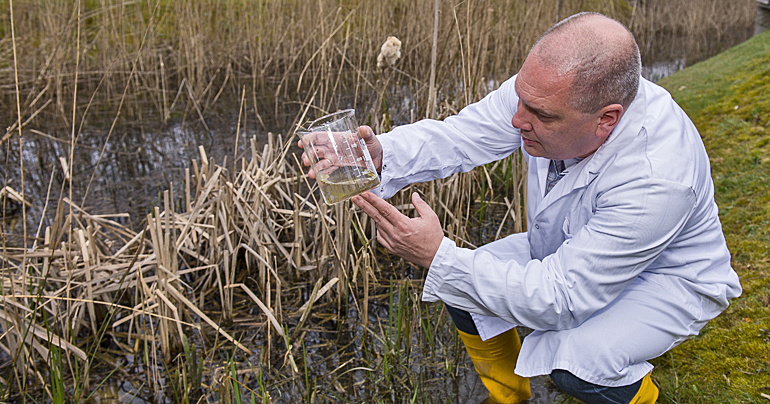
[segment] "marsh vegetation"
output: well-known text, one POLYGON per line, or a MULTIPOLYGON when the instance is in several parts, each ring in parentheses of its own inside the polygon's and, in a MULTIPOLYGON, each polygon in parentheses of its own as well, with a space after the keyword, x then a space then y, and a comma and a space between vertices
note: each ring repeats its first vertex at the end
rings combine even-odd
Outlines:
MULTIPOLYGON (((442 118, 483 97, 516 71, 539 34, 559 19, 581 10, 601 11, 627 24, 637 36, 645 64, 675 60, 686 66, 747 39, 753 31, 755 1, 743 0, 726 5, 721 0, 513 1, 382 1, 162 0, 145 2, 101 0, 33 2, 16 0, 0 4, 5 19, 0 24, 0 120, 7 129, 2 139, 3 253, 0 320, 0 395, 9 402, 77 402, 139 399, 143 402, 464 402, 471 394, 458 382, 469 368, 462 347, 441 304, 422 304, 419 299, 424 271, 393 257, 375 243, 373 223, 347 203, 327 206, 298 163, 293 128, 304 121, 341 108, 356 108, 359 121, 379 132, 423 118, 442 118), (381 43, 391 34, 402 40, 402 57, 392 67, 376 67, 381 43)), ((524 229, 525 166, 517 153, 496 163, 445 179, 411 186, 390 201, 410 215, 409 193, 416 191, 437 210, 447 236, 469 248, 524 229)))

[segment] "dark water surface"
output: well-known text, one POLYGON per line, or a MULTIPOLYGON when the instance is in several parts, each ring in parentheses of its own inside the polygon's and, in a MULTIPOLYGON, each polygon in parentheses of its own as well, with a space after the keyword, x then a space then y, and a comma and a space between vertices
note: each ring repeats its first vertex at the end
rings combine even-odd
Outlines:
MULTIPOLYGON (((66 131, 26 131, 22 142, 25 196, 33 205, 26 211, 30 228, 37 226, 41 217, 51 217, 60 197, 70 198, 90 214, 111 214, 126 213, 130 216, 118 218, 121 223, 137 228, 155 206, 163 207, 163 192, 173 188, 177 200, 184 198, 185 169, 190 169, 190 176, 194 176, 192 160, 198 160, 199 167, 202 158, 201 146, 207 157, 220 165, 226 162, 228 171, 232 173, 234 157, 242 158, 252 137, 256 137, 259 150, 266 144, 269 133, 243 130, 237 137, 235 131, 236 119, 230 126, 207 130, 196 124, 143 127, 126 127, 118 129, 108 136, 108 130, 86 130, 78 137, 72 165, 73 177, 71 195, 62 160, 70 162, 70 140, 66 131), (46 201, 48 205, 44 216, 43 211, 46 201)), ((7 185, 20 190, 19 144, 13 142, 1 152, 6 164, 0 169, 7 185)), ((19 216, 19 209, 15 206, 8 206, 5 218, 19 216)), ((43 227, 51 224, 44 220, 43 227)))

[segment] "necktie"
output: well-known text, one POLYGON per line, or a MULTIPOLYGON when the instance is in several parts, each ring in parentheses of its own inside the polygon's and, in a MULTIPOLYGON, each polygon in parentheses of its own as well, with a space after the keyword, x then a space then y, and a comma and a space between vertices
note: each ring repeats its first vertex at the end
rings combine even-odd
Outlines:
POLYGON ((550 191, 555 185, 564 175, 565 165, 563 160, 551 160, 549 167, 546 183, 545 195, 547 195, 550 191))

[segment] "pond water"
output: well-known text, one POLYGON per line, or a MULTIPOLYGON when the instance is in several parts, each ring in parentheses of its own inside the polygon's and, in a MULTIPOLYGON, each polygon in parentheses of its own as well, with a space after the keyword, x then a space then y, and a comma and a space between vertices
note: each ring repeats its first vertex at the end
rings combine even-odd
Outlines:
POLYGON ((642 76, 651 81, 656 82, 664 77, 669 76, 684 68, 686 64, 686 59, 682 57, 653 62, 642 66, 642 76))
POLYGON ((90 401, 94 404, 150 404, 150 401, 147 401, 141 398, 142 393, 136 389, 130 381, 125 380, 121 381, 113 380, 108 380, 107 382, 95 391, 90 401))
MULTIPOLYGON (((227 167, 231 172, 234 156, 242 157, 250 138, 256 135, 259 147, 264 145, 268 133, 243 132, 236 136, 233 122, 232 128, 224 127, 209 131, 194 125, 175 124, 148 128, 127 127, 116 130, 108 139, 107 131, 95 130, 84 131, 78 138, 72 166, 73 174, 72 200, 92 214, 128 213, 130 217, 117 218, 119 222, 133 227, 140 226, 146 215, 156 206, 162 206, 162 193, 173 187, 178 197, 182 197, 186 169, 192 170, 192 160, 201 158, 201 149, 219 165, 227 158, 227 167)), ((26 214, 33 225, 44 215, 43 208, 48 203, 46 214, 49 218, 60 197, 71 197, 61 160, 69 161, 70 143, 66 133, 55 131, 47 133, 32 131, 23 141, 25 181, 25 195, 33 204, 26 214)), ((11 144, 12 152, 1 157, 8 162, 2 169, 5 178, 10 178, 7 185, 20 190, 19 178, 18 145, 11 144)))

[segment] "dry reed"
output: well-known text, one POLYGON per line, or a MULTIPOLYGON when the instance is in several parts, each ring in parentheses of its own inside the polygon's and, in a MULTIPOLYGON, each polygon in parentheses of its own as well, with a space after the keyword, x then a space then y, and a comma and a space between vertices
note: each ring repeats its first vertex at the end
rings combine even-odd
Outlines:
MULTIPOLYGON (((93 361, 98 343, 107 334, 127 348, 141 342, 150 355, 162 354, 152 362, 169 363, 181 349, 183 338, 207 338, 217 334, 249 356, 254 352, 238 341, 244 330, 228 331, 227 324, 233 324, 236 302, 250 301, 266 320, 262 329, 269 343, 271 337, 284 342, 285 355, 294 363, 291 347, 301 345, 304 334, 299 332, 318 299, 346 300, 350 293, 363 288, 363 305, 368 304, 368 291, 380 275, 371 241, 372 222, 347 203, 331 206, 319 205, 317 192, 299 194, 299 188, 316 186, 298 173, 287 156, 292 143, 272 134, 260 153, 255 138, 250 142, 250 158, 239 160, 239 171, 232 176, 224 167, 213 163, 202 148, 185 187, 189 191, 182 201, 170 191, 164 192, 164 210, 157 208, 148 216, 144 228, 137 233, 114 220, 124 215, 90 215, 65 197, 60 203, 41 243, 32 249, 6 247, 4 254, 3 290, 0 323, 4 332, 0 349, 25 364, 16 370, 44 379, 40 365, 51 360, 50 347, 57 346, 68 360, 93 361), (286 308, 285 304, 299 297, 283 295, 282 291, 310 282, 315 284, 306 300, 286 308), (291 335, 286 320, 296 324, 291 335)), ((472 237, 466 234, 467 205, 471 204, 472 173, 425 185, 412 187, 392 199, 407 214, 414 208, 408 203, 409 191, 418 190, 432 203, 446 224, 447 234, 461 244, 472 237)))
MULTIPOLYGON (((610 2, 546 0, 524 2, 476 0, 435 2, 440 12, 435 14, 434 1, 400 2, 320 0, 308 3, 273 0, 226 1, 222 0, 134 2, 84 0, 80 2, 13 2, 17 38, 20 105, 22 123, 71 127, 73 94, 76 84, 80 93, 95 95, 91 116, 114 117, 124 88, 128 92, 121 119, 147 118, 163 123, 174 117, 208 126, 208 121, 226 113, 245 94, 249 110, 261 125, 288 128, 314 95, 312 108, 324 111, 367 105, 365 122, 382 129, 430 114, 431 108, 437 108, 437 116, 458 110, 461 106, 480 97, 516 71, 539 34, 558 19, 581 10, 601 11, 630 25, 640 43, 645 60, 652 60, 658 43, 669 43, 692 61, 746 39, 752 31, 755 6, 752 0, 728 3, 718 0, 691 0, 682 2, 619 0, 610 2), (381 73, 374 60, 384 39, 395 34, 403 41, 403 56, 395 66, 381 73), (431 76, 432 55, 443 74, 431 76), (429 97, 431 78, 438 91, 435 98, 429 97)), ((17 118, 13 101, 14 68, 0 61, 0 88, 4 88, 1 120, 13 132, 17 118)), ((0 55, 10 56, 11 42, 6 35, 0 44, 0 55)), ((77 109, 81 114, 88 99, 79 97, 77 109)), ((2 21, 0 30, 10 32, 7 20, 2 21)), ((0 8, 8 16, 8 3, 0 8)))
MULTIPOLYGON (((0 323, 4 333, 0 346, 10 357, 18 357, 28 372, 42 380, 45 373, 39 366, 51 360, 50 346, 60 347, 67 359, 90 362, 98 345, 93 344, 108 335, 128 348, 140 342, 154 355, 156 347, 163 356, 152 361, 167 363, 181 350, 183 338, 204 340, 217 333, 249 356, 254 353, 237 339, 244 333, 235 326, 238 336, 227 330, 226 324, 233 324, 236 301, 253 302, 267 321, 262 332, 284 342, 285 355, 294 363, 291 347, 302 345, 304 333, 298 334, 314 305, 322 297, 338 301, 360 287, 367 291, 379 275, 370 238, 371 222, 347 203, 333 206, 318 205, 317 192, 300 196, 298 184, 312 185, 304 175, 299 175, 286 157, 292 143, 271 135, 260 153, 255 138, 250 143, 251 158, 240 160, 240 170, 230 177, 224 168, 212 162, 201 147, 199 160, 194 161, 186 201, 178 204, 172 192, 164 193, 164 210, 157 208, 147 217, 146 226, 137 233, 113 220, 118 216, 90 215, 66 198, 61 201, 42 243, 29 250, 7 247, 4 254, 3 290, 0 323), (316 285, 299 310, 281 305, 288 300, 281 291, 309 280, 316 285), (293 335, 286 334, 288 319, 296 323, 293 335), (186 207, 177 213, 174 206, 186 207)), ((468 174, 418 188, 445 219, 448 234, 461 243, 465 238, 465 206, 471 197, 471 181, 468 174)), ((395 204, 409 213, 408 192, 393 199, 395 204)), ((364 305, 368 304, 367 292, 363 294, 364 305)))

